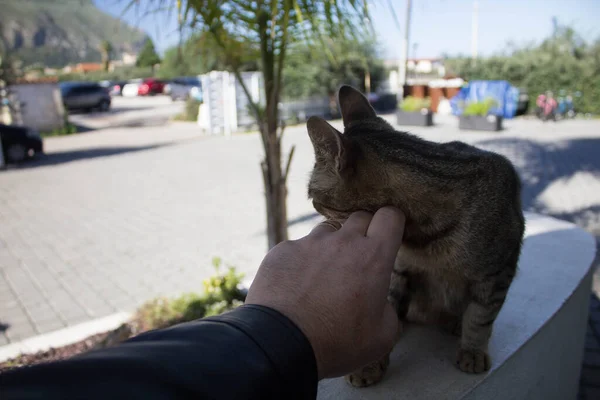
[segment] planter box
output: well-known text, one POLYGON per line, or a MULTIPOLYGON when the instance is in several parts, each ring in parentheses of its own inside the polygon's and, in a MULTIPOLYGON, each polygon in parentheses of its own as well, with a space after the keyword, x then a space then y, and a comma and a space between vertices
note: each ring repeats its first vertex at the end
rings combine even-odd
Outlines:
POLYGON ((397 124, 400 125, 425 126, 433 126, 433 114, 431 110, 427 110, 426 112, 405 112, 401 110, 397 110, 397 124))
POLYGON ((458 94, 461 88, 459 87, 448 87, 444 89, 445 93, 445 97, 448 99, 450 99, 452 98, 457 94, 458 94))
POLYGON ((459 116, 459 129, 466 130, 496 131, 502 130, 502 117, 493 115, 486 116, 459 116))
POLYGON ((431 100, 431 109, 433 112, 437 112, 437 108, 441 100, 444 95, 444 89, 440 87, 430 87, 429 89, 429 93, 431 100))

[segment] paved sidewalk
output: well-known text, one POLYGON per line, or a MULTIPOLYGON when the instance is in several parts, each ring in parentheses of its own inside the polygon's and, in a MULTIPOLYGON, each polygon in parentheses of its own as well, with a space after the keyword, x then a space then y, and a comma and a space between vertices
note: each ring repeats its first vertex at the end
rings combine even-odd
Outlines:
MULTIPOLYGON (((22 167, 0 172, 0 345, 134 308, 142 302, 158 295, 170 295, 202 288, 202 279, 214 273, 209 260, 218 255, 251 278, 266 250, 264 202, 259 166, 261 147, 257 134, 237 135, 229 137, 201 137, 193 124, 174 124, 163 127, 109 129, 75 136, 46 139, 47 158, 22 167)), ((454 120, 441 119, 435 128, 412 130, 428 139, 440 141, 463 140, 506 155, 518 168, 524 181, 523 208, 571 220, 600 238, 600 121, 565 121, 554 124, 528 120, 506 121, 507 129, 501 133, 459 132, 454 120)), ((295 143, 296 150, 289 180, 288 206, 291 238, 298 237, 308 232, 318 218, 306 197, 306 183, 313 160, 312 148, 304 127, 291 127, 286 131, 284 151, 295 143)), ((593 296, 582 381, 581 399, 600 398, 600 304, 593 296)), ((600 293, 600 278, 597 274, 595 281, 596 293, 600 293)))

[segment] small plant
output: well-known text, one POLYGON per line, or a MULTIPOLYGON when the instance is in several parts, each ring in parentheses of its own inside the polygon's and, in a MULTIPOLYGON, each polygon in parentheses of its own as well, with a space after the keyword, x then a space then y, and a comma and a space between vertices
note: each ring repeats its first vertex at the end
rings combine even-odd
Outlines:
POLYGON ((41 137, 62 136, 67 135, 74 134, 78 132, 77 126, 76 126, 69 122, 68 113, 65 111, 63 118, 63 126, 48 132, 41 132, 40 135, 41 137))
POLYGON ((407 96, 400 104, 399 107, 402 111, 407 112, 418 112, 424 109, 430 110, 431 105, 431 100, 429 97, 423 98, 419 98, 411 96, 407 96))
POLYGON ((463 116, 487 116, 490 110, 498 104, 497 101, 492 98, 488 98, 484 100, 479 102, 473 102, 467 103, 463 110, 463 116))
POLYGON ((64 126, 65 127, 55 129, 49 132, 42 132, 40 135, 43 137, 60 136, 69 135, 77 133, 77 127, 74 125, 68 122, 66 122, 64 126))
POLYGON ((200 294, 194 293, 187 293, 173 299, 165 298, 157 298, 146 303, 138 309, 133 319, 138 325, 135 330, 138 333, 148 330, 167 327, 175 324, 194 320, 208 316, 217 315, 235 308, 243 304, 245 297, 239 287, 244 274, 236 273, 235 267, 229 266, 227 272, 223 274, 220 271, 222 263, 221 258, 215 257, 212 261, 216 274, 203 281, 204 293, 200 294))

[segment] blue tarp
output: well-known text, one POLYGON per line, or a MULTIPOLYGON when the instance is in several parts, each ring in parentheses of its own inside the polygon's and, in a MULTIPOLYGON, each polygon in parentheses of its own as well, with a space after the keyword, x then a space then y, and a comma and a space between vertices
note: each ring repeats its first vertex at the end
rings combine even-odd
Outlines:
POLYGON ((517 108, 519 94, 519 90, 511 85, 506 81, 471 81, 461 88, 458 94, 450 100, 452 111, 454 115, 461 115, 465 104, 472 102, 484 101, 485 99, 492 98, 496 101, 497 106, 490 109, 490 114, 501 116, 505 118, 514 118, 517 108))

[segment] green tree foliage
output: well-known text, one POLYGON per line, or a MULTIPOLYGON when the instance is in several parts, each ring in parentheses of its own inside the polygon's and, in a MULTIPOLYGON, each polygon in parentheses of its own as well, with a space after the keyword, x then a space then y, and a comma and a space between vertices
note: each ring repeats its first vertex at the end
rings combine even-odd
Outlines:
MULTIPOLYGON (((278 106, 282 92, 289 44, 303 40, 319 43, 315 38, 325 35, 335 38, 351 33, 360 37, 360 28, 368 15, 366 0, 221 0, 147 0, 144 6, 156 10, 168 8, 169 4, 177 9, 182 30, 185 26, 198 34, 206 34, 216 45, 219 57, 237 77, 243 87, 259 129, 264 149, 264 159, 261 164, 265 192, 268 242, 269 249, 287 238, 287 210, 286 205, 287 189, 286 184, 293 151, 293 147, 286 162, 282 162, 281 148, 283 129, 279 124, 278 106), (256 104, 241 79, 241 72, 246 59, 247 49, 256 49, 259 55, 261 71, 263 75, 265 106, 256 104)), ((130 5, 140 4, 134 0, 130 5)))
POLYGON ((385 69, 378 54, 376 41, 372 37, 358 38, 353 35, 347 35, 343 37, 331 38, 323 38, 320 43, 302 42, 296 43, 290 47, 288 59, 284 71, 284 98, 299 99, 314 96, 333 96, 341 84, 351 84, 365 92, 373 90, 385 79, 385 69))
POLYGON ((161 62, 160 58, 156 52, 153 41, 149 38, 145 43, 137 58, 136 66, 141 67, 149 67, 153 68, 157 64, 161 62))
MULTIPOLYGON (((194 76, 206 73, 214 70, 234 72, 231 67, 224 58, 222 52, 218 47, 211 35, 207 33, 202 33, 198 34, 193 34, 181 45, 170 48, 165 52, 161 67, 157 74, 160 78, 171 78, 179 76, 194 76)), ((259 62, 260 56, 257 49, 250 46, 240 46, 243 52, 240 67, 240 71, 255 71, 260 69, 259 62)))
POLYGON ((153 72, 145 66, 145 68, 139 67, 120 67, 108 72, 102 71, 95 71, 83 74, 79 73, 60 74, 58 77, 59 81, 95 81, 95 82, 104 80, 117 81, 127 80, 141 78, 148 78, 153 76, 153 72))
POLYGON ((558 93, 563 90, 568 94, 578 92, 582 94, 580 98, 575 98, 575 106, 578 111, 600 114, 600 38, 591 44, 586 43, 572 28, 558 25, 554 33, 540 44, 510 50, 503 54, 483 59, 474 60, 464 57, 452 58, 445 61, 450 73, 456 74, 468 80, 482 79, 489 80, 508 80, 513 85, 527 89, 532 107, 534 105, 537 95, 548 90, 558 93))

